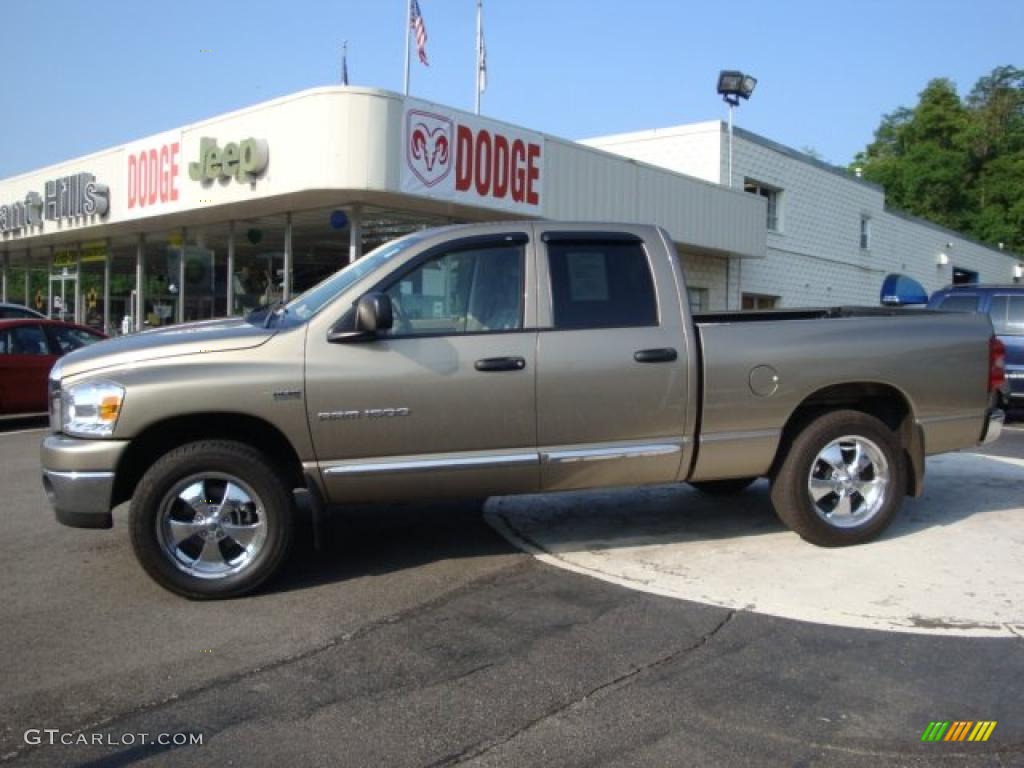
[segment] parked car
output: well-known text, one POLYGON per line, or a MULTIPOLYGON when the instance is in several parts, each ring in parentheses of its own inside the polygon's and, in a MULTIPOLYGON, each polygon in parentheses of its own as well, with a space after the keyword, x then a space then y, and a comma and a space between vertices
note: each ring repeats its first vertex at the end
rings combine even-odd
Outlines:
POLYGON ((928 303, 928 308, 946 311, 983 313, 990 317, 997 337, 1005 346, 1005 354, 1007 387, 1000 393, 1001 407, 1024 408, 1024 285, 1018 284, 999 285, 985 284, 965 284, 949 286, 934 293, 928 303))
POLYGON ((10 303, 0 302, 0 319, 35 318, 45 319, 45 315, 32 309, 21 305, 10 303))
POLYGON ((54 363, 64 354, 104 339, 104 335, 88 327, 59 321, 36 318, 0 319, 0 416, 47 412, 47 377, 54 363))
POLYGON ((131 498, 130 531, 136 555, 148 574, 168 590, 193 598, 221 598, 246 594, 272 576, 285 560, 293 534, 295 488, 307 489, 316 522, 327 504, 553 491, 687 481, 708 494, 739 492, 760 477, 770 478, 772 504, 782 521, 806 540, 824 546, 854 545, 877 537, 895 517, 906 495, 922 494, 926 456, 996 440, 1004 414, 992 408, 993 390, 1002 384, 1002 359, 987 317, 877 308, 841 308, 692 315, 681 261, 667 232, 654 226, 539 221, 458 226, 418 232, 381 247, 286 304, 273 305, 242 318, 210 321, 122 337, 66 356, 50 374, 51 425, 40 451, 44 487, 60 522, 74 527, 111 528, 113 507, 131 498))

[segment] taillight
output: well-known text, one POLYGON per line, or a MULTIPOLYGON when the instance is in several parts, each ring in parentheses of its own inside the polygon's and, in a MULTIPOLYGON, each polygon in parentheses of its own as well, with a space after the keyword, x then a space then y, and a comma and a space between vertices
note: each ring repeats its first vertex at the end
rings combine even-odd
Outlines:
POLYGON ((1005 345, 997 338, 994 336, 989 339, 989 371, 988 390, 990 393, 995 391, 1004 385, 1006 380, 1005 367, 1005 345))

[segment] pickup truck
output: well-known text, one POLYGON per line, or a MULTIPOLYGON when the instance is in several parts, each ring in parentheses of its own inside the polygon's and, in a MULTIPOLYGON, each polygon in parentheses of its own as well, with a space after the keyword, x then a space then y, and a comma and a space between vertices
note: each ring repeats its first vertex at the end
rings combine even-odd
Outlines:
POLYGON ((51 370, 49 392, 52 431, 41 445, 43 485, 61 523, 84 528, 111 528, 113 507, 130 499, 129 532, 140 565, 164 588, 193 599, 229 598, 255 590, 280 569, 293 539, 296 491, 308 493, 315 520, 327 505, 449 496, 471 497, 687 481, 708 494, 738 493, 759 477, 769 477, 773 507, 786 525, 809 542, 825 546, 856 544, 877 537, 896 515, 905 495, 921 494, 926 456, 995 440, 1004 421, 992 394, 1003 383, 1002 352, 985 315, 846 308, 692 315, 681 261, 667 233, 655 226, 522 222, 447 227, 413 233, 375 250, 289 302, 236 318, 178 326, 105 341, 65 356, 51 370))

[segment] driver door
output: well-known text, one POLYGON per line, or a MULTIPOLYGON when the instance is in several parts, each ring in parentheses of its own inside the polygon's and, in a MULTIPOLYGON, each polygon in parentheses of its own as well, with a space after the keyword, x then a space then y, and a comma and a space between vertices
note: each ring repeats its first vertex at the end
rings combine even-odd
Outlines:
POLYGON ((539 489, 535 395, 536 310, 533 250, 526 233, 504 234, 444 244, 414 259, 380 287, 393 301, 394 327, 371 341, 339 344, 312 337, 307 342, 307 388, 312 436, 324 485, 331 500, 413 498, 429 489, 431 495, 467 496, 532 491, 539 489))

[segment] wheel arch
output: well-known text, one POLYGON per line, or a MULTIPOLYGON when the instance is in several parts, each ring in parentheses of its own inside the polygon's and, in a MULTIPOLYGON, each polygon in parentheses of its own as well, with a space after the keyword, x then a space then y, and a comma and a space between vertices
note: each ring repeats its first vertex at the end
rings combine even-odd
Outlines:
POLYGON ((888 383, 865 381, 830 385, 817 390, 805 398, 790 415, 782 431, 778 448, 769 475, 774 479, 796 436, 811 422, 823 414, 842 409, 856 410, 879 419, 895 433, 899 442, 907 469, 907 495, 919 496, 923 490, 925 448, 923 431, 917 423, 912 402, 904 391, 888 383))
POLYGON ((132 439, 119 460, 116 472, 111 507, 131 498, 141 478, 148 468, 165 453, 187 443, 207 439, 231 440, 246 444, 266 454, 290 488, 305 487, 301 461, 292 444, 280 429, 261 418, 241 413, 217 412, 177 416, 153 423, 132 439))

